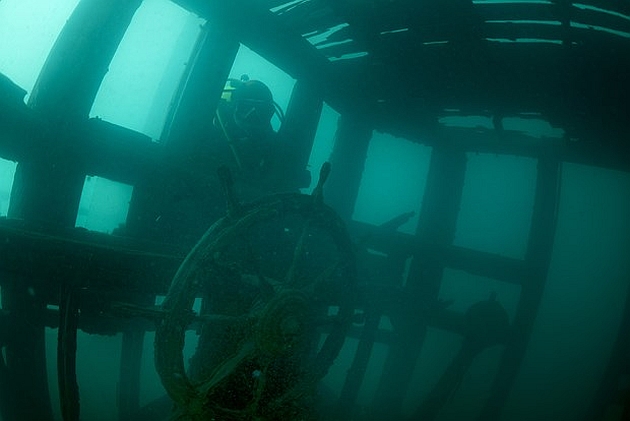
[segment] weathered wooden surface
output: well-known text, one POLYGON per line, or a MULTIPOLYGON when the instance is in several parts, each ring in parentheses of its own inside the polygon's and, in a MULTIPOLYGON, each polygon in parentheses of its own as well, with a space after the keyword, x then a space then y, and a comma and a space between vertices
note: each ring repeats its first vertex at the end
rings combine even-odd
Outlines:
POLYGON ((41 289, 51 303, 57 303, 55 297, 62 279, 80 268, 88 268, 85 276, 87 286, 96 290, 107 291, 124 291, 128 293, 165 294, 171 279, 183 257, 175 253, 166 246, 140 242, 79 229, 48 233, 25 227, 21 221, 6 220, 0 223, 0 270, 33 279, 32 284, 37 290, 41 289))
MULTIPOLYGON (((324 99, 343 114, 362 109, 368 119, 391 121, 404 114, 420 125, 419 118, 428 115, 440 116, 446 108, 464 110, 470 114, 501 113, 513 116, 525 112, 537 112, 585 144, 571 149, 588 161, 587 147, 591 152, 601 146, 612 163, 615 149, 624 153, 622 169, 630 169, 627 119, 630 84, 625 76, 630 72, 630 25, 628 6, 621 2, 596 0, 574 5, 570 2, 529 3, 449 1, 412 2, 406 1, 360 3, 351 1, 310 1, 293 4, 239 0, 237 6, 225 6, 220 2, 204 2, 197 0, 178 0, 179 4, 203 15, 220 15, 232 22, 241 40, 295 77, 304 78, 320 88, 324 99), (335 61, 326 60, 356 53, 364 55, 335 61), (303 36, 312 37, 313 43, 307 42, 303 36), (268 35, 282 33, 282 39, 268 35), (260 25, 250 25, 255 19, 260 25)), ((386 131, 397 129, 390 125, 386 131)))

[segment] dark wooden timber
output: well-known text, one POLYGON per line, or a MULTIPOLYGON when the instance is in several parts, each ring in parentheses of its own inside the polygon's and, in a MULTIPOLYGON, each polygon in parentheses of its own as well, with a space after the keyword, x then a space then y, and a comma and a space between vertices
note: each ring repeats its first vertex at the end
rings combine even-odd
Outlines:
MULTIPOLYGON (((77 7, 56 42, 29 99, 29 107, 52 123, 50 132, 38 155, 26 158, 18 164, 11 194, 9 216, 50 227, 65 227, 74 226, 85 174, 81 159, 75 152, 81 148, 74 148, 78 142, 71 129, 74 123, 87 117, 103 76, 131 18, 140 1, 117 1, 98 3, 83 0, 77 7)), ((52 415, 47 378, 43 320, 46 294, 36 294, 32 279, 11 275, 8 288, 3 287, 3 307, 10 311, 14 328, 13 337, 6 347, 8 369, 15 392, 13 404, 16 418, 22 420, 52 420, 52 415)), ((78 408, 71 402, 63 414, 68 420, 78 419, 78 408)), ((62 399, 74 400, 71 386, 64 385, 62 399), (69 390, 69 396, 63 395, 69 390)), ((64 343, 69 345, 73 339, 63 337, 64 343)), ((66 354, 65 360, 72 365, 72 357, 66 354)), ((68 375, 66 379, 71 383, 72 372, 68 375)))
POLYGON ((355 403, 362 385, 376 339, 379 325, 382 315, 382 309, 376 308, 367 304, 365 311, 365 321, 358 340, 358 345, 351 365, 348 370, 338 402, 338 406, 336 419, 352 419, 355 403))
POLYGON ((561 168, 558 149, 550 146, 539 159, 536 187, 536 193, 529 239, 525 260, 527 265, 526 278, 521 290, 521 294, 509 339, 501 361, 500 367, 492 387, 490 396, 477 419, 481 421, 491 421, 499 419, 506 399, 514 382, 526 350, 546 282, 555 236, 559 198, 559 189, 561 181, 561 168))
POLYGON ((9 312, 10 334, 10 339, 5 346, 6 360, 5 378, 11 394, 9 415, 14 417, 4 421, 11 421, 32 420, 53 421, 53 416, 48 385, 46 365, 46 354, 44 325, 44 312, 46 304, 44 300, 44 294, 38 294, 39 289, 33 288, 33 278, 6 274, 2 277, 5 283, 2 289, 2 310, 9 312))
POLYGON ((347 221, 351 220, 359 188, 367 154, 369 142, 372 136, 372 126, 359 115, 346 115, 339 118, 334 148, 331 157, 332 171, 325 190, 325 202, 336 209, 343 219, 347 221))
MULTIPOLYGON (((405 299, 397 312, 391 315, 392 323, 398 339, 389 350, 382 377, 377 390, 374 408, 378 408, 380 417, 396 418, 400 416, 405 393, 412 379, 415 365, 424 341, 428 324, 427 314, 419 314, 418 309, 425 309, 436 303, 445 265, 433 256, 419 253, 414 256, 407 279, 405 299)), ((433 151, 416 235, 436 245, 451 245, 454 237, 466 170, 466 155, 462 152, 436 147, 433 151)))
POLYGON ((479 251, 451 245, 436 244, 429 239, 398 232, 381 232, 375 227, 368 224, 352 221, 349 225, 349 229, 355 238, 369 238, 365 245, 377 251, 387 254, 401 254, 406 256, 419 255, 427 255, 446 266, 450 268, 461 270, 476 275, 514 284, 521 284, 524 280, 525 264, 523 260, 507 257, 492 253, 479 251))
POLYGON ((217 19, 212 19, 202 27, 201 34, 196 44, 170 110, 163 136, 163 142, 167 144, 170 152, 179 156, 186 156, 192 154, 198 147, 197 143, 201 141, 207 141, 213 129, 213 123, 214 111, 222 92, 233 61, 237 53, 239 45, 234 29, 217 19))
MULTIPOLYGON (((118 395, 118 417, 119 421, 133 421, 133 416, 140 408, 140 391, 141 363, 143 355, 143 348, 145 335, 145 331, 141 329, 134 329, 123 332, 122 339, 122 345, 118 395)), ((131 327, 137 327, 132 324, 131 327)))
POLYGON ((61 412, 63 421, 79 421, 80 417, 79 388, 77 381, 76 364, 77 342, 77 334, 80 300, 80 286, 76 281, 75 276, 62 282, 60 292, 58 340, 57 347, 57 365, 61 412))
MULTIPOLYGON (((34 228, 19 227, 7 222, 0 224, 0 270, 19 275, 31 280, 29 284, 48 292, 46 298, 50 303, 58 304, 59 279, 75 267, 87 266, 90 270, 86 276, 89 280, 89 285, 97 291, 119 291, 123 290, 145 294, 164 294, 167 290, 173 275, 184 257, 183 253, 178 253, 174 247, 113 237, 103 234, 87 232, 81 229, 75 229, 54 233, 39 232, 34 228)), ((6 278, 1 278, 0 285, 10 284, 6 278)))
POLYGON ((309 84, 320 91, 329 104, 339 110, 349 111, 356 108, 356 104, 351 105, 342 93, 349 93, 354 92, 354 85, 346 83, 347 79, 339 74, 336 78, 331 75, 327 59, 317 52, 308 41, 285 24, 284 20, 273 14, 263 6, 248 0, 237 0, 230 2, 186 0, 175 0, 175 2, 207 19, 218 19, 234 29, 240 42, 252 49, 262 56, 282 69, 297 80, 307 80, 309 84), (335 95, 327 95, 331 90, 335 90, 335 95))
POLYGON ((114 1, 98 3, 83 0, 77 7, 59 36, 45 64, 29 99, 29 106, 37 113, 45 116, 51 124, 49 128, 52 132, 40 146, 39 154, 35 157, 21 161, 17 168, 11 200, 9 216, 50 225, 73 226, 84 181, 85 171, 81 156, 76 153, 82 149, 75 147, 81 142, 72 130, 72 126, 87 117, 103 77, 134 12, 141 2, 114 1))
POLYGON ((355 416, 356 402, 363 384, 366 372, 372 359, 372 353, 375 343, 384 343, 390 346, 396 342, 393 332, 384 331, 380 327, 380 322, 383 316, 391 314, 396 311, 396 305, 403 300, 403 296, 393 297, 391 291, 399 290, 403 282, 403 275, 407 254, 392 253, 381 262, 380 268, 382 279, 375 279, 377 283, 359 293, 358 306, 363 310, 365 320, 360 332, 357 336, 359 342, 340 394, 337 406, 336 419, 351 419, 355 416))
POLYGON ((0 416, 2 419, 7 421, 16 420, 13 409, 12 394, 13 394, 10 375, 8 371, 4 357, 2 357, 0 361, 0 416))
POLYGON ((215 171, 224 162, 227 143, 222 137, 217 138, 218 129, 213 124, 215 110, 233 61, 238 50, 239 44, 231 28, 219 21, 212 20, 204 25, 173 101, 162 136, 163 151, 159 155, 159 163, 153 163, 147 171, 137 174, 126 223, 126 233, 135 237, 157 241, 177 243, 186 248, 191 247, 211 224, 226 212, 215 171), (179 217, 178 213, 182 200, 191 200, 197 213, 179 217))
POLYGON ((595 394, 583 421, 587 421, 604 419, 607 409, 615 405, 624 407, 624 414, 621 419, 623 421, 627 420, 630 415, 630 386, 622 380, 630 375, 630 287, 626 297, 625 306, 610 360, 602 377, 598 388, 595 394))
MULTIPOLYGON (((178 4, 203 16, 220 16, 232 25, 241 40, 296 78, 303 78, 322 90, 323 99, 343 114, 361 108, 367 119, 395 119, 404 114, 417 123, 423 113, 408 113, 414 101, 422 102, 425 113, 440 113, 445 108, 467 109, 472 114, 487 111, 514 115, 521 112, 539 112, 575 137, 576 133, 582 135, 581 143, 611 152, 598 165, 620 165, 626 172, 630 167, 628 158, 627 100, 630 88, 625 77, 630 69, 628 34, 630 30, 627 7, 621 3, 598 0, 583 2, 586 7, 567 1, 529 4, 457 1, 449 2, 389 2, 362 4, 349 1, 312 1, 284 6, 273 13, 268 10, 278 3, 239 0, 236 4, 195 0, 177 0, 178 4), (321 34, 337 25, 344 25, 316 45, 312 45, 300 36, 321 34), (585 133, 581 128, 599 124, 598 128, 618 133, 610 143, 597 130, 585 133), (365 57, 328 62, 322 57, 334 57, 366 51, 365 57), (392 99, 385 107, 376 101, 392 99), (624 154, 613 153, 621 147, 624 154)), ((580 153, 580 160, 589 160, 589 155, 580 153)))
POLYGON ((103 78, 107 72, 109 64, 136 10, 141 4, 141 0, 113 0, 95 3, 88 0, 81 0, 57 39, 45 64, 29 99, 29 105, 54 120, 59 120, 70 123, 77 118, 87 118, 103 78))
MULTIPOLYGON (((282 140, 287 151, 286 159, 290 167, 287 176, 300 180, 309 175, 303 173, 307 167, 309 159, 319 122, 323 103, 321 94, 306 81, 300 80, 295 83, 285 117, 285 121, 279 131, 279 135, 282 140)), ((312 168, 310 177, 317 175, 318 168, 312 168)))

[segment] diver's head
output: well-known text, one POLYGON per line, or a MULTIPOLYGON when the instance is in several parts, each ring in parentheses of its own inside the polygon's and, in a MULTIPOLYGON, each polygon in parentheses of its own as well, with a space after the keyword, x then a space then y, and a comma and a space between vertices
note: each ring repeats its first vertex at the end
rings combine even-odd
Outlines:
POLYGON ((229 105, 232 111, 232 118, 236 126, 248 136, 253 137, 264 135, 272 131, 271 120, 275 112, 275 107, 271 91, 265 84, 257 80, 243 80, 245 81, 231 82, 232 89, 229 97, 229 105))

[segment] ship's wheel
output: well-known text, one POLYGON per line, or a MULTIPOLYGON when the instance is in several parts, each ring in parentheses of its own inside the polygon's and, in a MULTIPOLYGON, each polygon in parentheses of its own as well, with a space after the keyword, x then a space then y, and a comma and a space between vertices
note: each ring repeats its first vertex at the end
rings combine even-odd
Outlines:
POLYGON ((322 202, 322 188, 330 169, 326 163, 321 171, 319 183, 312 195, 291 193, 266 197, 254 203, 241 206, 235 199, 228 170, 219 171, 228 201, 228 214, 213 225, 187 256, 175 275, 162 306, 164 316, 157 327, 155 343, 156 367, 165 389, 176 405, 173 420, 301 420, 314 418, 313 400, 317 383, 327 372, 342 347, 353 313, 352 300, 356 277, 356 266, 351 242, 343 223, 335 211, 322 202), (185 333, 193 321, 199 322, 201 331, 196 351, 187 370, 183 355, 185 333), (193 303, 197 297, 204 297, 199 314, 193 311, 193 303))

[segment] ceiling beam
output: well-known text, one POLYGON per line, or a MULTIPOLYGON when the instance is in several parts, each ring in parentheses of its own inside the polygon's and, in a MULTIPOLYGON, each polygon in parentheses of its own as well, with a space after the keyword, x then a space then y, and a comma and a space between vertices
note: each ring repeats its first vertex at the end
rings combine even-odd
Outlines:
POLYGON ((239 41, 296 79, 306 81, 321 93, 325 101, 339 112, 356 109, 353 98, 357 95, 352 85, 339 80, 340 75, 333 72, 329 61, 311 44, 297 32, 289 27, 283 20, 258 3, 250 0, 213 1, 191 0, 173 0, 180 6, 196 14, 210 22, 220 20, 222 25, 231 27, 235 32, 239 41))

